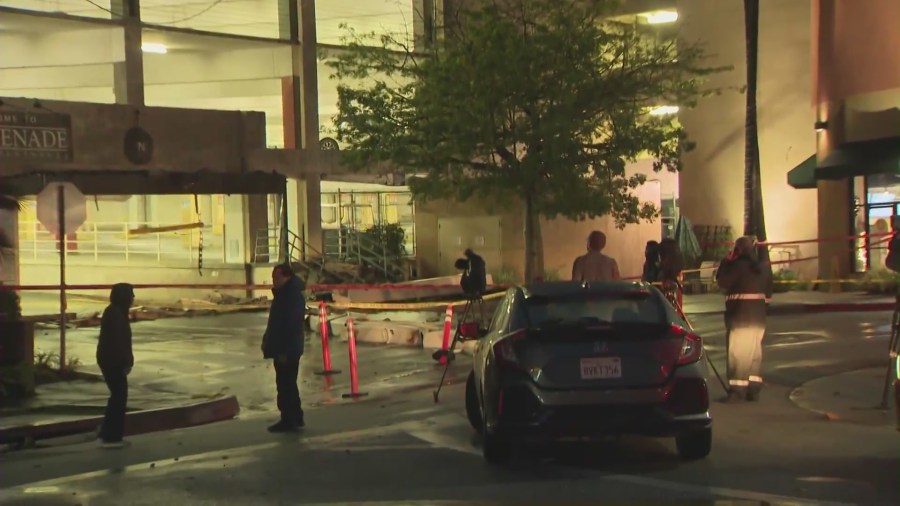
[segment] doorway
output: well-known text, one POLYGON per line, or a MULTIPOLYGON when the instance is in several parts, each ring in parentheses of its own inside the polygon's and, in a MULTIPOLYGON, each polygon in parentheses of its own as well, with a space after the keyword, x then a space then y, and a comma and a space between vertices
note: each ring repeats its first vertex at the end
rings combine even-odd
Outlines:
POLYGON ((484 258, 488 272, 500 268, 502 262, 501 251, 501 222, 499 216, 480 216, 470 217, 438 218, 438 246, 439 254, 438 265, 439 275, 445 276, 459 274, 454 265, 455 261, 462 256, 466 249, 470 248, 484 258))

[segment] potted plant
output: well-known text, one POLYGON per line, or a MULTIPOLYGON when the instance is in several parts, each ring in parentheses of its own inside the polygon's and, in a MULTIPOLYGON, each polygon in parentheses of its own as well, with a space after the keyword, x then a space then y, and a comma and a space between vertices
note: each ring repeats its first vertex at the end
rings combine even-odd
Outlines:
POLYGON ((25 398, 35 394, 34 358, 33 354, 34 340, 34 326, 33 322, 23 319, 21 315, 20 297, 14 290, 4 290, 0 284, 0 401, 5 401, 25 398))

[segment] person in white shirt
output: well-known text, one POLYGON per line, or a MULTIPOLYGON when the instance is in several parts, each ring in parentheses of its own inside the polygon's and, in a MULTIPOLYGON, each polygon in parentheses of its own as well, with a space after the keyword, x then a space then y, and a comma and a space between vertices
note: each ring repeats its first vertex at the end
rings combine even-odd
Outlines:
POLYGON ((594 231, 589 234, 587 245, 589 251, 585 254, 575 259, 572 270, 572 280, 577 281, 602 281, 617 280, 621 278, 619 271, 618 265, 615 259, 602 253, 607 241, 605 234, 599 231, 594 231))

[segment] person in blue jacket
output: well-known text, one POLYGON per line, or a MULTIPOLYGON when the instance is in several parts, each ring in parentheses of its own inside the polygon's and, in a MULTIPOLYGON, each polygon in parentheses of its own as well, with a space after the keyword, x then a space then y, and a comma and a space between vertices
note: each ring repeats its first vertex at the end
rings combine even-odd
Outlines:
POLYGON ((281 420, 267 429, 271 432, 293 432, 305 426, 304 415, 301 405, 299 389, 297 384, 300 361, 304 351, 305 287, 303 280, 296 276, 291 266, 286 263, 275 267, 272 272, 273 288, 273 298, 261 347, 264 359, 273 359, 276 376, 277 406, 281 414, 281 420))

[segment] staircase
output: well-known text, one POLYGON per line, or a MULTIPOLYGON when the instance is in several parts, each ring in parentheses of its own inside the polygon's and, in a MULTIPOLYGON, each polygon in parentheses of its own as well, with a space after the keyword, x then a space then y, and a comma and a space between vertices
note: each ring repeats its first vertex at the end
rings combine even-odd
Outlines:
POLYGON ((287 245, 280 243, 280 232, 278 228, 259 229, 256 240, 254 263, 273 263, 280 260, 278 253, 282 247, 286 247, 291 263, 306 274, 307 283, 335 283, 396 282, 409 278, 403 257, 388 253, 385 245, 375 242, 358 231, 346 229, 330 230, 323 231, 323 239, 325 252, 321 252, 295 233, 288 231, 287 245))
MULTIPOLYGON (((299 276, 305 279, 307 284, 333 284, 364 283, 364 279, 359 275, 356 269, 348 269, 346 264, 331 259, 303 240, 303 238, 288 230, 286 249, 292 265, 299 276)), ((281 260, 278 253, 282 245, 280 238, 280 230, 276 228, 259 229, 256 238, 254 263, 275 263, 281 260)))

